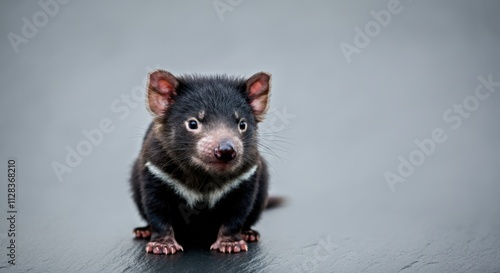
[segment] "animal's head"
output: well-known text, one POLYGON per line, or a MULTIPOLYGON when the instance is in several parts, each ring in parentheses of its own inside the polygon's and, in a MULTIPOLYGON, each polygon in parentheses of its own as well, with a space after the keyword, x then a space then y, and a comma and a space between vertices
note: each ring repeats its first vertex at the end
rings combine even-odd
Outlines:
POLYGON ((172 159, 184 170, 201 170, 211 175, 225 175, 236 173, 243 168, 254 165, 258 162, 257 133, 257 126, 264 118, 268 105, 270 90, 270 75, 262 72, 258 73, 247 79, 222 76, 185 76, 177 77, 166 71, 159 70, 150 74, 147 95, 149 108, 155 117, 154 129, 162 139, 160 140, 172 159))

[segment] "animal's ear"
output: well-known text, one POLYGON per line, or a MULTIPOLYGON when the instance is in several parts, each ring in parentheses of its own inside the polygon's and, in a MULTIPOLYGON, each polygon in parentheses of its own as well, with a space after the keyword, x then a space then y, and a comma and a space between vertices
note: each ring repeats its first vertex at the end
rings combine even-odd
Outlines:
POLYGON ((147 97, 149 109, 156 115, 162 115, 165 111, 173 102, 173 98, 176 94, 176 90, 179 84, 177 79, 170 73, 166 71, 162 70, 157 70, 149 74, 149 80, 148 84, 147 97))
POLYGON ((270 86, 271 74, 263 72, 259 72, 249 78, 246 82, 246 90, 250 105, 252 108, 255 117, 258 123, 263 120, 268 107, 269 96, 270 92, 270 86))

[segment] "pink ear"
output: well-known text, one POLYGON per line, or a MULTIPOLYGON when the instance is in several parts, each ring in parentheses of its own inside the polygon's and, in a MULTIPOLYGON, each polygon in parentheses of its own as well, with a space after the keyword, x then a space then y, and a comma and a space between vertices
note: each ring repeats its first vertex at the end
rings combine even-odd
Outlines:
POLYGON ((247 93, 248 97, 256 119, 259 122, 263 120, 268 106, 270 87, 270 83, 271 75, 267 73, 263 72, 259 72, 251 77, 246 81, 247 93))
POLYGON ((158 70, 153 72, 149 75, 148 92, 148 103, 150 110, 154 113, 158 115, 162 115, 165 111, 169 105, 173 103, 173 98, 176 94, 176 89, 178 86, 178 82, 176 78, 171 73, 162 70, 158 70))

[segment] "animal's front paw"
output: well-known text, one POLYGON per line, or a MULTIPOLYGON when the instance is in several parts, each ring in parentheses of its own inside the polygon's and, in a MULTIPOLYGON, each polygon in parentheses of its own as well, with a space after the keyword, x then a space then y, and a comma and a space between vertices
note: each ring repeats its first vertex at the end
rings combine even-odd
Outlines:
POLYGON ((173 236, 165 236, 165 237, 153 240, 148 243, 146 247, 146 252, 150 253, 159 254, 174 254, 178 251, 183 251, 183 250, 182 246, 178 244, 173 236))
POLYGON ((248 247, 245 241, 240 239, 240 240, 236 239, 226 236, 222 236, 217 238, 216 242, 211 245, 210 249, 213 250, 217 250, 221 252, 226 253, 226 252, 230 253, 232 252, 237 253, 241 251, 248 251, 248 247))
POLYGON ((260 239, 260 235, 257 231, 250 229, 247 230, 241 232, 242 239, 243 238, 245 241, 250 242, 255 242, 259 240, 260 239))

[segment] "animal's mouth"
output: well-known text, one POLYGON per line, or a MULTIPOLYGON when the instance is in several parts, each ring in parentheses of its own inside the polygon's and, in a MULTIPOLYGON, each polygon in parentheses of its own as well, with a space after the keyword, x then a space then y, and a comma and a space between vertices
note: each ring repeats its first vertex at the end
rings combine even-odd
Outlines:
POLYGON ((208 172, 213 173, 226 173, 231 171, 236 168, 238 164, 238 160, 229 161, 211 160, 203 160, 197 157, 193 157, 192 159, 195 164, 201 167, 208 172))
POLYGON ((217 161, 213 161, 208 163, 211 167, 212 166, 217 169, 223 171, 229 169, 236 164, 232 163, 233 162, 223 162, 217 161))

